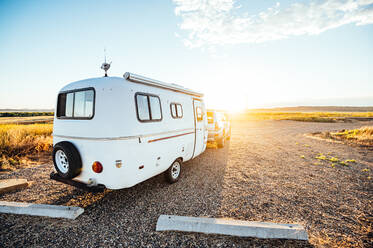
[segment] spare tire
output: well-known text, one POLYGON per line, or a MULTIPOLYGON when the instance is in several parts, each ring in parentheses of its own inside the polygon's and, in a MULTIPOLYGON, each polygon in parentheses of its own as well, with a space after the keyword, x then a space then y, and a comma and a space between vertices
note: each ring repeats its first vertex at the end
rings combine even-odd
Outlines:
POLYGON ((53 149, 53 158, 54 166, 56 170, 60 176, 67 179, 71 179, 77 176, 81 173, 82 163, 80 155, 78 151, 72 143, 65 141, 56 144, 53 149))

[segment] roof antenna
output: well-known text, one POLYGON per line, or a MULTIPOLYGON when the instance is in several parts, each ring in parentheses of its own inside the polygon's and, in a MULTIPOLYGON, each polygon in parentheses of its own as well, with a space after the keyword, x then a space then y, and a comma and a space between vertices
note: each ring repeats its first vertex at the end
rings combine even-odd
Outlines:
POLYGON ((103 64, 101 66, 101 70, 102 68, 105 72, 105 76, 103 77, 105 77, 109 76, 107 75, 107 71, 110 69, 110 66, 112 62, 108 63, 106 61, 106 47, 104 50, 104 54, 105 60, 103 64))

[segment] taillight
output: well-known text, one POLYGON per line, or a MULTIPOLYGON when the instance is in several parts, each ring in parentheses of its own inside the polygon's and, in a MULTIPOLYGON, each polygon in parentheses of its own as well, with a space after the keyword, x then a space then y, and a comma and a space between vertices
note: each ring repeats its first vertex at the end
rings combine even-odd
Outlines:
POLYGON ((218 131, 219 130, 219 126, 217 122, 215 122, 215 130, 218 131))
POLYGON ((96 173, 101 173, 103 171, 103 167, 101 163, 97 161, 95 161, 92 165, 92 170, 96 173))

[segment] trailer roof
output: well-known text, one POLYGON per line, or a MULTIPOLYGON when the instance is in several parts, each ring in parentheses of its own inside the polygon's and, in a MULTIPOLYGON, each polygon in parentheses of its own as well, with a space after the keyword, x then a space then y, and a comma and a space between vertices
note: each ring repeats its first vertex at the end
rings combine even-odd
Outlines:
POLYGON ((167 89, 191 95, 198 97, 203 97, 203 94, 186 88, 180 85, 175 84, 171 84, 148 78, 143 76, 128 72, 127 72, 122 76, 127 80, 133 82, 147 85, 155 87, 167 89))
POLYGON ((124 74, 124 78, 116 77, 106 77, 92 78, 76 81, 64 86, 60 91, 61 92, 72 90, 79 88, 94 87, 100 85, 106 85, 110 82, 111 85, 116 85, 118 86, 123 85, 123 80, 126 80, 130 82, 161 88, 190 95, 200 98, 203 97, 203 94, 183 87, 183 86, 175 84, 170 84, 131 73, 127 72, 124 74))

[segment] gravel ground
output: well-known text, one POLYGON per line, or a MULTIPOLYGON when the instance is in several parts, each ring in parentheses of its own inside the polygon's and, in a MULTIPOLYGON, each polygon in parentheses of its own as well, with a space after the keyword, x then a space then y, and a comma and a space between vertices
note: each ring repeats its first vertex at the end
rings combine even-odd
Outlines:
POLYGON ((42 165, 5 174, 0 174, 0 179, 9 178, 25 178, 34 182, 28 189, 1 195, 0 200, 79 206, 86 208, 84 214, 74 220, 55 219, 42 217, 0 214, 0 247, 11 247, 30 246, 39 247, 80 246, 84 247, 103 246, 130 247, 220 247, 349 247, 373 247, 372 225, 373 219, 372 183, 373 151, 366 148, 356 147, 309 138, 304 135, 311 132, 356 128, 373 123, 313 123, 286 121, 256 121, 254 122, 237 122, 232 124, 232 138, 224 149, 207 149, 205 153, 195 159, 184 164, 182 177, 178 183, 171 185, 167 184, 161 175, 128 189, 93 194, 50 180, 49 175, 53 168, 51 164, 42 165), (264 221, 284 223, 300 223, 306 227, 310 237, 310 241, 270 240, 175 232, 155 232, 156 219, 162 214, 231 218, 252 221, 264 221), (315 158, 319 152, 343 159, 354 159, 358 162, 349 166, 336 165, 332 167, 330 162, 320 161, 315 158))

